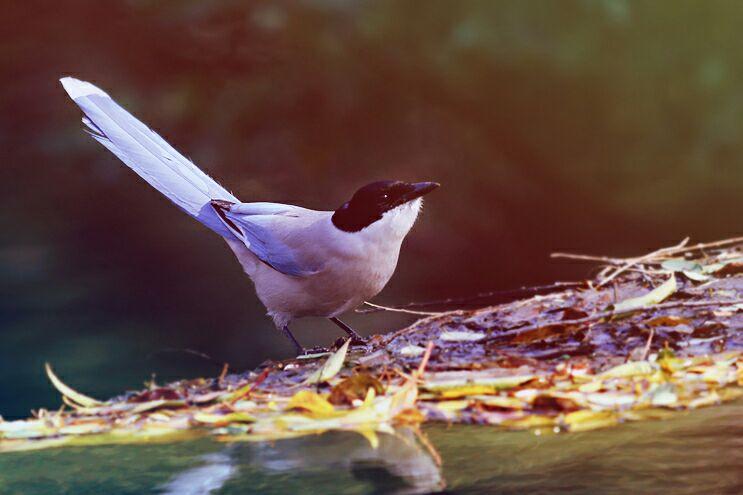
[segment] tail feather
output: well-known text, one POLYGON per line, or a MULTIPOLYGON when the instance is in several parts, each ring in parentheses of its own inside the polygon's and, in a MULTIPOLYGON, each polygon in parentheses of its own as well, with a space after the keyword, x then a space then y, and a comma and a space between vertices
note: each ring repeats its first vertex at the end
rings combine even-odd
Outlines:
POLYGON ((222 200, 236 203, 240 201, 197 167, 156 133, 121 107, 103 91, 90 83, 65 76, 60 81, 69 95, 85 114, 83 121, 92 137, 112 152, 141 177, 187 213, 222 236, 230 239, 235 237, 217 215, 211 205, 211 200, 222 200))

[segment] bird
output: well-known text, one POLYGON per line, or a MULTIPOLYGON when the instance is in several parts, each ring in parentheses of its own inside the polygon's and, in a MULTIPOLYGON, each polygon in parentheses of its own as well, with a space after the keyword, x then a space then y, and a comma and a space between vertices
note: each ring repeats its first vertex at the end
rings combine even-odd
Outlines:
POLYGON ((275 325, 291 342, 299 355, 305 351, 288 327, 296 318, 311 317, 328 318, 342 329, 356 342, 363 342, 362 336, 337 317, 375 296, 385 287, 395 271, 402 243, 414 224, 421 209, 423 196, 440 186, 435 182, 375 181, 358 189, 350 199, 335 210, 319 211, 288 204, 268 202, 242 202, 180 153, 155 132, 120 106, 105 92, 91 83, 71 77, 59 79, 66 93, 82 111, 85 130, 138 175, 182 210, 223 238, 254 285, 256 293, 275 325))

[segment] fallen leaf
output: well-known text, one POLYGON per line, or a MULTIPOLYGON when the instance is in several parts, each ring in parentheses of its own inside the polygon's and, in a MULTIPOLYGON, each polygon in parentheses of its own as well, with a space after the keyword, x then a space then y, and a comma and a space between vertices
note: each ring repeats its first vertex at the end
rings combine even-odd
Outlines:
POLYGON ((196 422, 213 426, 221 426, 236 423, 251 423, 256 421, 255 417, 244 412, 234 412, 222 415, 217 414, 201 413, 202 412, 194 414, 193 418, 196 422))
POLYGON ((659 316, 646 321, 645 320, 645 324, 651 327, 671 327, 679 325, 689 325, 692 323, 689 319, 677 316, 671 315, 662 315, 664 316, 659 316))
POLYGON ((130 398, 127 402, 147 402, 157 400, 177 400, 182 399, 181 395, 176 391, 172 389, 163 387, 159 387, 146 390, 130 398))
POLYGON ((635 362, 630 362, 619 365, 604 372, 599 375, 602 378, 622 378, 626 377, 650 375, 656 371, 656 368, 652 364, 647 361, 633 361, 635 362))
POLYGON ((56 389, 64 396, 71 400, 72 402, 84 407, 94 407, 104 404, 101 402, 76 391, 65 384, 55 375, 49 363, 45 363, 46 374, 56 389))
POLYGON ((456 379, 432 380, 428 381, 423 384, 423 388, 429 391, 438 393, 445 398, 455 398, 469 395, 490 394, 515 387, 534 379, 537 375, 517 375, 513 376, 491 377, 464 378, 460 380, 456 379))
POLYGON ((652 388, 649 392, 645 394, 644 399, 649 400, 652 405, 658 407, 669 407, 678 405, 678 397, 675 391, 675 386, 671 383, 663 383, 652 388))
POLYGON ((677 290, 676 277, 672 274, 670 278, 665 282, 651 291, 641 296, 625 300, 618 303, 613 307, 616 312, 627 312, 648 307, 660 303, 672 295, 677 290))
POLYGON ((691 280, 699 282, 703 282, 713 279, 710 276, 696 271, 683 271, 682 273, 688 278, 691 280))
POLYGON ((329 402, 335 405, 350 405, 359 400, 363 400, 366 396, 369 389, 373 388, 378 396, 384 393, 384 388, 380 381, 366 373, 359 373, 345 379, 333 387, 330 394, 329 402))
POLYGON ((703 267, 697 262, 688 260, 681 258, 674 258, 663 261, 660 266, 665 270, 676 272, 681 272, 690 271, 694 272, 701 271, 703 267))
POLYGON ((591 430, 616 425, 619 421, 617 414, 611 411, 601 411, 581 410, 567 414, 563 419, 563 423, 569 427, 570 431, 574 432, 591 430))
POLYGON ((447 341, 464 341, 475 342, 483 339, 486 337, 486 333, 467 331, 444 331, 439 336, 440 340, 447 341))
POLYGON ((416 357, 421 355, 425 353, 425 348, 415 345, 409 345, 399 349, 398 353, 403 356, 408 357, 416 357))
POLYGON ((307 412, 316 417, 330 417, 334 415, 336 411, 333 405, 324 397, 312 391, 307 390, 303 390, 296 393, 290 400, 287 406, 287 410, 299 410, 307 412))
POLYGON ((350 337, 334 354, 330 356, 326 362, 316 371, 309 376, 305 381, 304 384, 311 384, 325 382, 332 378, 342 369, 351 340, 350 337))

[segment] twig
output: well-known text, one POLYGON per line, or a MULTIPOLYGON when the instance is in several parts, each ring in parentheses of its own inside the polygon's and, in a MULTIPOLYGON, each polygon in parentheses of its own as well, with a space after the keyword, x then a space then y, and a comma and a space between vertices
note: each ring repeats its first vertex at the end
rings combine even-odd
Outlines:
POLYGON ((222 370, 218 378, 218 384, 221 386, 225 377, 227 374, 229 368, 229 364, 228 363, 224 363, 222 370))
POLYGON ((700 307, 718 305, 738 304, 743 303, 743 299, 735 299, 733 300, 711 301, 678 301, 653 305, 641 308, 637 308, 625 310, 612 310, 602 311, 586 317, 572 320, 567 320, 557 321, 550 323, 536 324, 515 329, 488 336, 485 340, 498 340, 523 334, 529 332, 552 326, 569 326, 595 322, 604 319, 634 313, 639 313, 648 311, 673 308, 678 307, 700 307))
POLYGON ((616 258, 604 256, 590 255, 578 254, 559 252, 555 252, 550 254, 550 258, 558 258, 578 260, 595 262, 596 261, 617 265, 621 265, 621 264, 626 262, 626 260, 620 258, 616 258))
POLYGON ((643 256, 638 258, 618 258, 606 256, 579 254, 559 252, 552 253, 549 257, 589 261, 596 261, 614 265, 622 265, 637 259, 652 257, 667 256, 697 251, 703 251, 706 249, 720 247, 738 243, 743 243, 743 237, 732 238, 708 243, 701 243, 691 246, 686 246, 688 239, 676 246, 665 248, 643 256))
POLYGON ((174 353, 180 353, 189 354, 203 359, 220 367, 223 367, 225 363, 224 361, 220 361, 214 358, 207 354, 200 351, 187 348, 164 348, 157 351, 150 353, 147 357, 147 359, 151 359, 159 354, 174 353))
MULTIPOLYGON (((401 308, 390 307, 379 305, 365 301, 364 304, 376 309, 386 311, 417 315, 426 316, 438 316, 444 313, 438 312, 430 312, 418 311, 401 308)), ((372 311, 357 310, 357 312, 362 313, 367 313, 372 311)))
MULTIPOLYGON (((362 314, 371 313, 384 310, 393 311, 406 309, 457 304, 472 304, 483 299, 498 296, 504 297, 555 291, 568 288, 575 288, 586 286, 586 282, 565 282, 561 281, 552 284, 529 287, 524 286, 520 288, 514 289, 491 291, 479 293, 474 296, 452 298, 423 302, 413 302, 406 304, 393 307, 389 307, 367 303, 372 308, 361 309, 357 309, 356 312, 362 314)), ((429 312, 419 311, 422 315, 433 316, 443 314, 438 312, 429 312)))
POLYGON ((654 335, 654 328, 652 328, 651 327, 649 336, 645 346, 643 350, 643 352, 642 356, 640 360, 642 361, 646 360, 647 357, 649 353, 654 335))
POLYGON ((711 248, 720 247, 738 243, 743 243, 743 237, 738 237, 707 243, 699 243, 693 246, 686 247, 678 250, 670 254, 677 254, 696 251, 711 248))
POLYGON ((669 248, 662 248, 637 258, 630 259, 622 266, 617 269, 597 284, 597 288, 606 284, 628 269, 639 263, 673 252, 678 249, 684 247, 688 243, 689 239, 688 236, 677 245, 669 248))
POLYGON ((421 361, 417 370, 414 374, 416 378, 420 378, 423 374, 430 358, 434 345, 434 341, 429 341, 421 361))

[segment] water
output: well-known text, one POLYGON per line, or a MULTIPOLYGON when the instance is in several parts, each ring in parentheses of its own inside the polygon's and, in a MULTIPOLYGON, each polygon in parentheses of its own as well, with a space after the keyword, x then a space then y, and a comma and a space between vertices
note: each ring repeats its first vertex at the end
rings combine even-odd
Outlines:
POLYGON ((740 493, 743 489, 743 402, 679 414, 671 420, 625 424, 615 428, 575 434, 536 435, 532 432, 505 432, 483 426, 430 426, 423 430, 443 462, 439 469, 433 453, 416 440, 412 430, 399 430, 396 435, 380 435, 380 445, 375 451, 361 435, 353 433, 333 433, 271 443, 243 443, 227 445, 208 440, 164 445, 134 445, 75 448, 0 455, 0 494, 205 494, 259 494, 314 493, 332 494, 427 493, 439 491, 460 494, 493 493, 675 493, 740 493))

